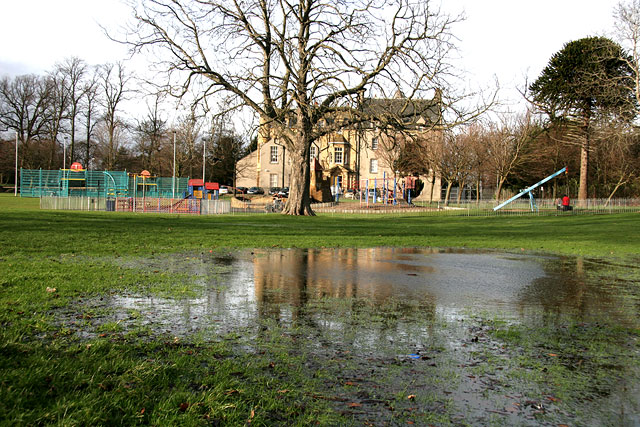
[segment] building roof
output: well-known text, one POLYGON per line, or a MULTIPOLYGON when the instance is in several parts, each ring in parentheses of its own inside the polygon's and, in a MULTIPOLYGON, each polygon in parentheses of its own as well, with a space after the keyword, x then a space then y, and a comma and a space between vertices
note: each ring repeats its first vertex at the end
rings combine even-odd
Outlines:
POLYGON ((416 124, 421 125, 439 123, 441 112, 441 103, 440 99, 437 95, 434 99, 427 100, 419 99, 411 99, 400 97, 390 99, 386 98, 365 98, 361 105, 362 111, 367 114, 376 118, 383 119, 399 120, 407 124, 416 124))

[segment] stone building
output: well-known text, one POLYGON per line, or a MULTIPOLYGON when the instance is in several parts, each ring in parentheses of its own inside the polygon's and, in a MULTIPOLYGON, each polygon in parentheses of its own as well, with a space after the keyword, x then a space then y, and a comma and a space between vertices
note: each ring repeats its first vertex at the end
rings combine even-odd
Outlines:
MULTIPOLYGON (((392 188, 394 182, 398 189, 417 183, 413 193, 413 200, 437 201, 440 197, 441 178, 422 166, 421 171, 399 170, 401 157, 411 153, 410 144, 442 144, 442 130, 439 126, 441 101, 437 96, 430 100, 410 100, 400 97, 388 99, 365 98, 359 107, 368 116, 380 119, 352 124, 347 118, 348 111, 320 122, 319 126, 338 129, 321 137, 313 143, 310 150, 311 164, 311 196, 317 201, 326 201, 332 196, 330 191, 339 188, 341 192, 351 189, 378 188, 392 188), (386 124, 392 122, 402 125, 402 132, 386 124), (334 120, 342 120, 343 126, 334 120)), ((236 164, 236 186, 249 187, 258 186, 267 190, 271 187, 288 187, 290 180, 290 161, 285 146, 275 138, 258 137, 257 149, 236 164)))

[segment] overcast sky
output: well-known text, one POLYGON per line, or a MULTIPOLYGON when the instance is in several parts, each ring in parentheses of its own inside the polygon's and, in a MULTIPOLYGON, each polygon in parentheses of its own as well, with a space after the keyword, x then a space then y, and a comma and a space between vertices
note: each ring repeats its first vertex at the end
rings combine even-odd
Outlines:
MULTIPOLYGON (((524 85, 526 75, 530 81, 537 77, 552 55, 569 41, 592 35, 607 35, 612 32, 614 7, 618 0, 442 0, 442 9, 453 15, 464 14, 466 20, 453 26, 453 33, 459 38, 460 65, 469 71, 469 82, 488 85, 495 74, 504 90, 503 97, 516 101, 515 87, 524 85)), ((129 18, 129 10, 117 0, 4 0, 1 8, 0 29, 0 75, 13 75, 29 73, 41 73, 52 69, 55 63, 71 56, 77 56, 92 64, 121 60, 126 54, 125 48, 107 39, 99 25, 114 29, 129 18)))

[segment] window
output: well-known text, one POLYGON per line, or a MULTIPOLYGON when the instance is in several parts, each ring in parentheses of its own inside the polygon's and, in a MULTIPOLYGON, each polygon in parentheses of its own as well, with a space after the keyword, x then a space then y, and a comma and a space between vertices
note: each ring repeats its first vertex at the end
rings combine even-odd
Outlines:
POLYGON ((378 173, 378 160, 376 159, 370 159, 370 173, 374 174, 377 173, 378 173))
POLYGON ((335 163, 338 164, 342 164, 343 162, 343 147, 341 146, 335 146, 334 149, 334 153, 335 163))
POLYGON ((371 142, 371 146, 372 150, 377 150, 378 146, 378 137, 373 137, 371 142))
POLYGON ((310 158, 313 159, 317 158, 317 147, 314 145, 313 144, 310 148, 310 158))
POLYGON ((278 163, 278 147, 276 146, 271 146, 270 149, 270 162, 273 163, 278 163))
POLYGON ((278 174, 270 174, 270 187, 278 187, 278 174))

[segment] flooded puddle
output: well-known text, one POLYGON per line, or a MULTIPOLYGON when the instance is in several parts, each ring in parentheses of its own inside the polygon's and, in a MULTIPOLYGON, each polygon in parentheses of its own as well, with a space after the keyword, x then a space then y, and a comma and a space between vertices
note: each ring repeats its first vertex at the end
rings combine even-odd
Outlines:
POLYGON ((583 320, 603 316, 634 324, 637 319, 636 301, 619 291, 620 279, 604 282, 592 274, 603 267, 598 262, 581 259, 470 251, 411 248, 371 248, 367 249, 294 249, 241 252, 226 254, 174 255, 131 261, 124 266, 195 275, 204 290, 195 298, 179 299, 132 295, 117 295, 109 297, 108 305, 125 309, 135 309, 155 314, 155 321, 166 319, 166 326, 185 331, 197 328, 200 323, 213 320, 224 330, 247 326, 253 321, 266 317, 278 319, 297 316, 305 305, 312 301, 326 298, 367 300, 373 304, 383 304, 391 300, 410 303, 450 318, 464 312, 490 312, 514 318, 553 313, 579 317, 583 320))
POLYGON ((482 423, 533 425, 573 424, 573 417, 580 416, 578 425, 611 421, 640 426, 638 325, 640 317, 640 275, 634 265, 610 265, 597 260, 495 252, 409 248, 372 248, 368 249, 294 249, 170 255, 119 262, 123 267, 193 276, 198 288, 195 297, 179 298, 124 294, 105 296, 96 304, 111 309, 110 319, 126 327, 145 326, 158 333, 182 338, 194 334, 211 340, 233 333, 241 351, 264 352, 266 344, 289 338, 290 354, 304 358, 310 375, 326 374, 326 387, 335 395, 336 407, 360 423, 394 424, 398 414, 419 424, 434 414, 446 414, 451 424, 482 423), (637 331, 610 344, 608 326, 617 325, 637 331), (563 368, 585 383, 578 388, 562 383, 563 368), (591 376, 609 379, 606 387, 585 379, 591 376), (397 400, 402 392, 414 397, 397 400), (358 402, 345 410, 343 402, 358 402))

